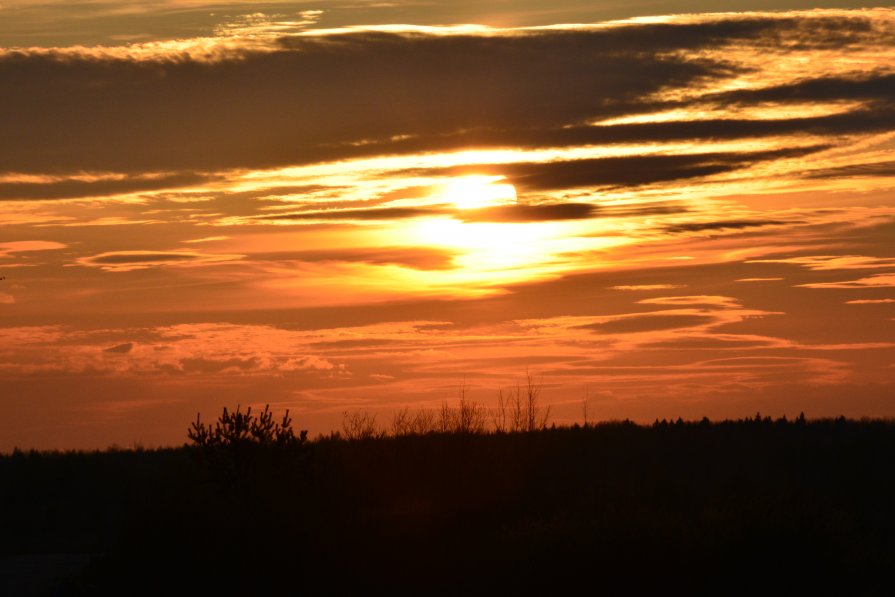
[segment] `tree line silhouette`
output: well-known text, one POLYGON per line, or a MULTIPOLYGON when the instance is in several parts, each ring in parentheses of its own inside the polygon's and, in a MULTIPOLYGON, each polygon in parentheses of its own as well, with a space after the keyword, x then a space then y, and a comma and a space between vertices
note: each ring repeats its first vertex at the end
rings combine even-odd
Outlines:
POLYGON ((183 448, 56 453, 16 451, 0 457, 0 555, 19 558, 50 553, 88 553, 91 565, 58 581, 55 595, 157 594, 166 591, 244 595, 389 593, 408 594, 556 593, 573 591, 582 583, 605 592, 734 593, 766 589, 771 580, 780 590, 886 593, 895 557, 895 425, 891 421, 753 417, 732 421, 658 421, 646 426, 627 421, 548 427, 547 408, 523 390, 518 397, 507 393, 506 408, 487 411, 461 394, 460 404, 424 414, 400 411, 388 427, 370 426, 371 414, 346 415, 343 431, 308 440, 306 432, 294 430, 289 414, 276 421, 269 409, 225 410, 213 424, 195 420, 183 448))
POLYGON ((393 413, 391 423, 385 426, 379 424, 375 415, 365 411, 347 411, 343 413, 342 431, 335 436, 350 440, 380 438, 389 436, 424 435, 432 433, 477 434, 493 431, 499 433, 530 432, 546 428, 551 415, 551 406, 541 399, 542 384, 527 372, 524 384, 518 384, 510 389, 499 388, 496 406, 492 409, 468 398, 465 385, 460 387, 458 405, 452 406, 447 402, 443 402, 438 410, 424 409, 413 411, 406 407, 393 413))

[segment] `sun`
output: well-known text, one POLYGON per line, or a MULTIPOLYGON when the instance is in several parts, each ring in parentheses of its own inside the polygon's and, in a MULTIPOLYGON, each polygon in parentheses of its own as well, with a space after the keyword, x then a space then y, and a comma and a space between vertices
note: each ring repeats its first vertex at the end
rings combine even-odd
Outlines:
POLYGON ((447 202, 452 203, 459 209, 472 209, 516 203, 516 190, 512 184, 499 182, 506 179, 502 176, 476 175, 469 175, 456 178, 444 185, 438 196, 447 202))

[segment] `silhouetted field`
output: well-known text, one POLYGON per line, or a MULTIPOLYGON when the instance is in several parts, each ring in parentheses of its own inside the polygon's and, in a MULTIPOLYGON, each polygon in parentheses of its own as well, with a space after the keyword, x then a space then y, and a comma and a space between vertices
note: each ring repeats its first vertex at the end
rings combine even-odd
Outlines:
POLYGON ((56 595, 197 594, 376 594, 565 593, 582 584, 592 594, 800 592, 812 589, 841 594, 891 594, 891 571, 895 570, 895 426, 892 422, 831 420, 786 422, 757 419, 733 422, 669 423, 641 426, 626 422, 518 433, 427 434, 348 441, 334 437, 285 448, 257 448, 229 462, 205 457, 197 448, 89 453, 18 453, 0 457, 2 554, 8 562, 42 554, 89 554, 91 565, 55 584, 56 595))

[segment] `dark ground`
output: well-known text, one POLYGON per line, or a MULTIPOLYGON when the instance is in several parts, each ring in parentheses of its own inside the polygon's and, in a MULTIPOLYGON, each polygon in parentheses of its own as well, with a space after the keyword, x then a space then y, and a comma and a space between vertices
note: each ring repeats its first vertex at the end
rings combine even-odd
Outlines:
POLYGON ((322 439, 296 450, 253 449, 212 459, 195 449, 85 453, 22 453, 0 456, 0 578, 2 594, 108 595, 207 594, 564 594, 582 584, 589 593, 739 594, 750 593, 891 594, 895 567, 895 423, 836 420, 790 422, 765 420, 637 426, 626 422, 512 434, 440 434, 354 441, 322 439))

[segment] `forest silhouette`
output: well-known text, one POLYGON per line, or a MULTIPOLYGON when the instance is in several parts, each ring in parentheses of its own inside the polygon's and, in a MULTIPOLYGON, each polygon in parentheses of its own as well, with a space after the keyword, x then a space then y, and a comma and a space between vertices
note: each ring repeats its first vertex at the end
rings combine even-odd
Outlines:
POLYGON ((223 594, 240 595, 566 593, 582 585, 595 592, 739 593, 757 590, 885 592, 895 559, 895 424, 891 421, 754 417, 732 421, 657 421, 649 426, 622 421, 556 427, 548 424, 546 409, 523 391, 503 398, 504 413, 464 399, 439 411, 400 412, 384 427, 368 413, 346 413, 344 430, 311 440, 293 428, 289 414, 277 422, 269 410, 225 410, 213 424, 196 419, 182 448, 111 450, 96 452, 15 452, 0 457, 2 557, 22 560, 42 554, 82 554, 89 564, 55 579, 48 595, 223 594))

